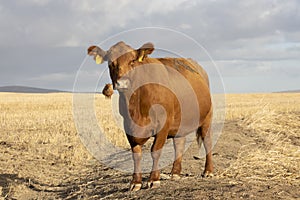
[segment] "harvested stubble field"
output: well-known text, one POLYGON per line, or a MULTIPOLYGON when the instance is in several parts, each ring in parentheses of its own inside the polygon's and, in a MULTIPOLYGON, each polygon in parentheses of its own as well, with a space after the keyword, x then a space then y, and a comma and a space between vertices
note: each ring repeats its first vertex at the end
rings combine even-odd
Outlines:
MULTIPOLYGON (((164 178, 159 189, 143 189, 137 192, 128 192, 128 184, 131 179, 131 174, 120 172, 105 166, 93 158, 82 144, 77 134, 72 114, 72 94, 26 94, 0 93, 0 199, 164 199, 299 199, 300 173, 300 94, 242 94, 226 95, 226 119, 223 131, 213 151, 215 168, 215 177, 208 179, 203 179, 198 176, 203 170, 204 160, 196 160, 192 157, 198 155, 196 143, 192 144, 184 156, 182 175, 181 180, 173 181, 164 178)), ((100 123, 104 124, 110 140, 117 145, 128 149, 129 147, 121 130, 111 123, 111 102, 100 95, 96 95, 96 112, 100 123)), ((170 170, 170 165, 161 171, 167 175, 170 170)), ((149 175, 145 174, 145 182, 149 175)))

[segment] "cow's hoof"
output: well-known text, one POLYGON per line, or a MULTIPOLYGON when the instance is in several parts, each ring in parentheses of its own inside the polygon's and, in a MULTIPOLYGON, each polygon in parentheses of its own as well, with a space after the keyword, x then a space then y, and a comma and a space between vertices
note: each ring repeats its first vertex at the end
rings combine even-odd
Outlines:
POLYGON ((172 174, 171 176, 171 180, 177 180, 181 179, 180 175, 176 174, 172 174))
POLYGON ((202 173, 201 177, 206 178, 210 178, 214 177, 214 174, 212 172, 206 171, 202 173))
POLYGON ((131 183, 130 186, 129 191, 137 191, 141 189, 142 188, 142 184, 140 183, 131 183))
POLYGON ((147 188, 159 188, 160 186, 160 181, 159 180, 157 181, 149 181, 147 184, 147 188))

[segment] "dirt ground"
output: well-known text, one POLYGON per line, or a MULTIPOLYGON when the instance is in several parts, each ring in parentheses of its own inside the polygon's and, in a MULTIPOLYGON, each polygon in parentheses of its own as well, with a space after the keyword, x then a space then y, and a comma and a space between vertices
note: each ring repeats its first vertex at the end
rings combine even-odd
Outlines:
MULTIPOLYGON (((167 180, 166 176, 162 176, 161 187, 158 189, 143 189, 137 192, 128 192, 129 183, 132 176, 103 166, 96 161, 88 166, 78 166, 74 169, 64 169, 64 163, 50 163, 53 175, 60 176, 63 180, 62 184, 54 185, 47 184, 47 180, 43 181, 37 181, 28 177, 20 177, 20 175, 12 173, 0 174, 0 186, 2 195, 1 199, 37 199, 41 198, 52 199, 259 199, 296 199, 300 197, 299 186, 300 180, 294 183, 288 182, 284 179, 274 182, 243 180, 242 179, 228 176, 224 172, 229 168, 232 163, 237 162, 239 150, 243 146, 252 143, 257 143, 255 148, 259 148, 262 144, 263 138, 259 138, 238 126, 236 122, 232 121, 225 124, 223 133, 214 149, 215 177, 206 179, 199 176, 203 169, 204 159, 197 160, 192 157, 197 155, 198 150, 196 143, 192 144, 188 151, 184 155, 183 167, 181 180, 173 181, 167 180), (11 185, 22 188, 23 193, 11 195, 11 185)), ((0 148, 3 153, 0 159, 3 161, 8 159, 17 160, 17 156, 23 147, 14 146, 1 140, 0 148)), ((41 162, 37 159, 32 157, 32 160, 23 160, 20 167, 28 162, 41 162)), ((170 166, 161 171, 167 175, 170 171, 170 166)), ((145 183, 149 174, 145 174, 145 183)), ((13 166, 7 166, 13 168, 18 166, 13 166)), ((257 169, 263 171, 265 169, 257 169)))
MULTIPOLYGON (((296 199, 300 198, 299 152, 300 140, 299 132, 288 138, 284 150, 288 152, 295 151, 296 157, 290 158, 294 162, 279 163, 275 160, 281 161, 280 152, 273 146, 278 144, 267 141, 266 136, 258 133, 252 128, 248 128, 242 125, 247 124, 247 119, 242 118, 238 120, 227 120, 224 125, 223 132, 213 150, 215 170, 213 178, 203 178, 199 176, 204 168, 204 159, 194 159, 198 154, 198 148, 195 141, 184 155, 182 176, 180 180, 174 181, 167 179, 172 166, 165 167, 162 171, 161 187, 157 189, 145 189, 146 184, 149 174, 144 174, 144 184, 142 190, 135 192, 128 191, 131 174, 125 173, 106 167, 93 158, 81 163, 68 161, 66 157, 60 158, 48 156, 48 143, 43 140, 36 142, 41 146, 46 146, 35 154, 29 151, 27 145, 0 137, 0 200, 9 199, 296 199), (255 152, 261 152, 261 156, 266 152, 266 157, 255 157, 255 152), (267 157, 273 153, 272 159, 267 157)), ((66 152, 73 152, 76 145, 67 142, 61 147, 66 152)), ((292 118, 300 119, 297 111, 292 118)), ((299 121, 296 121, 295 127, 299 127, 299 121)))

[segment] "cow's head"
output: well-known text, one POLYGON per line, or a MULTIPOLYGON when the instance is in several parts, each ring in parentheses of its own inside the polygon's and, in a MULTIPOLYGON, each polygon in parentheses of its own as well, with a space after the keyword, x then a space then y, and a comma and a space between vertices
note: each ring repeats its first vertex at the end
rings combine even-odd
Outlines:
POLYGON ((138 49, 134 49, 128 45, 123 42, 119 42, 113 46, 107 51, 102 50, 99 46, 92 46, 88 48, 88 55, 93 56, 97 64, 100 64, 107 60, 108 63, 110 74, 114 89, 121 90, 127 89, 128 87, 129 80, 127 80, 124 77, 128 72, 138 65, 137 63, 143 61, 147 56, 153 52, 154 48, 153 43, 147 43, 138 49))

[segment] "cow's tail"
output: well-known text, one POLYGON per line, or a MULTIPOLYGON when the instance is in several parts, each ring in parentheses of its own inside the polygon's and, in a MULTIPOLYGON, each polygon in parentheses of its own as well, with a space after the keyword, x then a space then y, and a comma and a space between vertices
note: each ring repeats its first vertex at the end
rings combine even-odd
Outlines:
MULTIPOLYGON (((196 132, 196 138, 199 149, 200 149, 203 142, 202 137, 202 129, 203 128, 199 127, 196 132)), ((192 157, 196 160, 200 160, 201 159, 199 155, 196 156, 196 155, 192 157)))
POLYGON ((203 123, 202 126, 198 127, 197 131, 196 132, 196 137, 199 148, 200 148, 203 142, 204 138, 208 136, 209 137, 213 136, 210 134, 212 134, 211 130, 212 122, 213 108, 211 107, 209 112, 206 117, 206 118, 203 123), (203 129, 203 126, 205 126, 207 127, 203 129))
POLYGON ((201 146, 203 141, 201 136, 202 134, 201 135, 202 130, 200 129, 202 129, 200 126, 196 132, 196 138, 199 149, 201 146))

